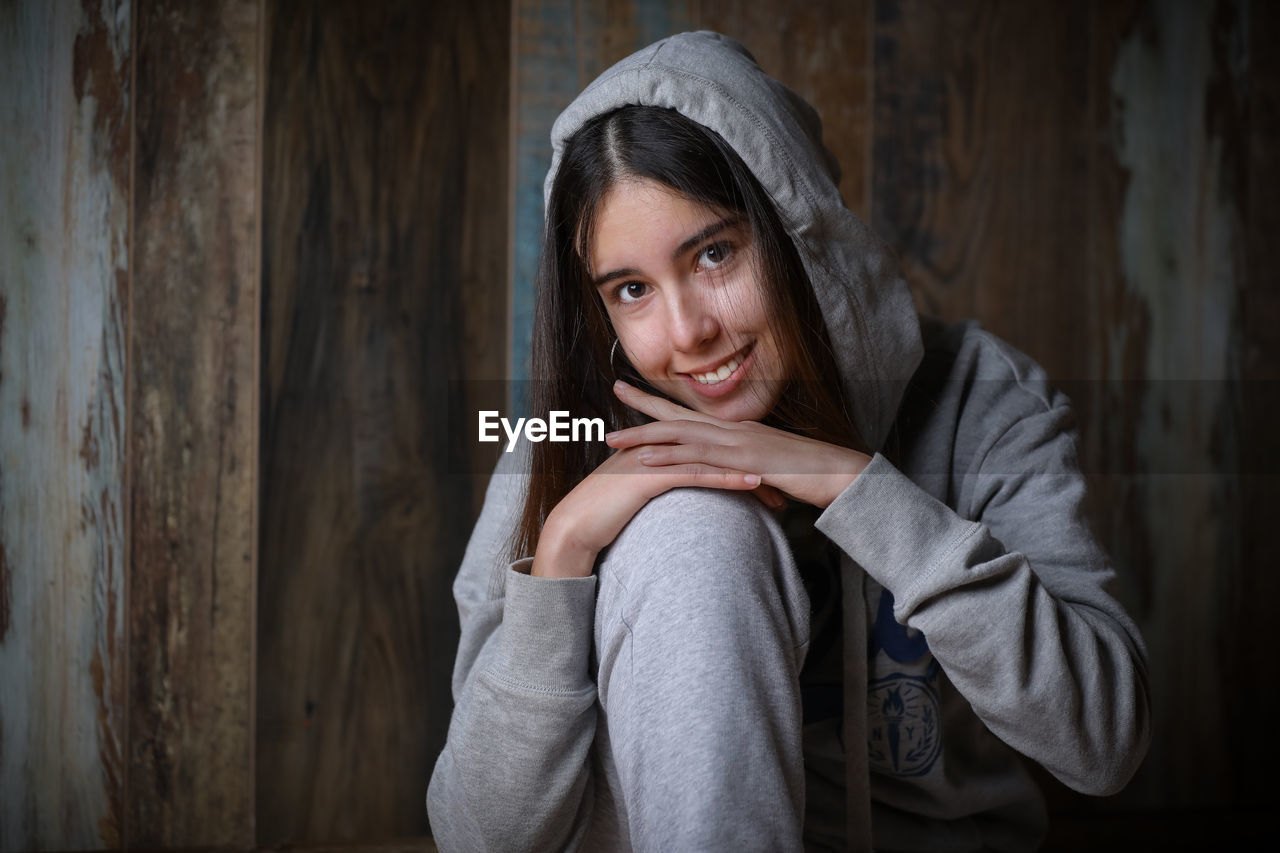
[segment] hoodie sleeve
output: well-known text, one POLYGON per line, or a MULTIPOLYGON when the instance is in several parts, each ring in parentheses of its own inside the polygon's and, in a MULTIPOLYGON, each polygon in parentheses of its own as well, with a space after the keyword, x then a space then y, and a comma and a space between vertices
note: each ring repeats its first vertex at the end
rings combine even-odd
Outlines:
POLYGON ((453 588, 462 624, 453 682, 455 704, 445 746, 436 763, 426 797, 432 834, 441 851, 504 851, 576 849, 585 830, 592 800, 589 750, 596 731, 596 689, 588 674, 597 578, 551 579, 528 576, 528 559, 509 566, 503 556, 523 500, 524 477, 518 471, 519 459, 507 457, 498 466, 453 588))
MULTIPOLYGON (((1076 461, 1071 412, 1064 397, 1029 395, 1015 386, 1017 416, 997 430, 962 478, 958 512, 926 492, 880 454, 819 519, 818 527, 894 595, 896 621, 921 631, 948 677, 992 732, 1074 789, 1094 796, 1115 793, 1131 778, 1145 753, 1150 731, 1145 651, 1136 628, 1109 590, 1114 575, 1089 530, 1082 511, 1085 483, 1076 461)), ((979 417, 991 421, 988 399, 979 417)), ((993 411, 1009 411, 1009 397, 993 411)))

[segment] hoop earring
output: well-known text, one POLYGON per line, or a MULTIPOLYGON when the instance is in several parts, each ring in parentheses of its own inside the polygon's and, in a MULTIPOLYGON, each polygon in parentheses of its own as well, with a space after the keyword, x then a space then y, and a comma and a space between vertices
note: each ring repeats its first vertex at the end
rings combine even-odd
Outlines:
POLYGON ((616 381, 618 378, 617 370, 614 365, 614 356, 619 344, 619 339, 615 336, 615 340, 611 348, 609 358, 611 371, 616 381))

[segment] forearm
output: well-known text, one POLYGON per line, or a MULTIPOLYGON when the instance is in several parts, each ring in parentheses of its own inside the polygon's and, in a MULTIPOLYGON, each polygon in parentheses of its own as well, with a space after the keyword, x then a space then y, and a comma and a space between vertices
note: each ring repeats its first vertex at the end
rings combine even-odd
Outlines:
POLYGON ((594 609, 595 578, 544 580, 511 571, 508 575, 503 623, 489 639, 460 695, 452 717, 447 744, 436 765, 428 793, 428 808, 433 834, 442 850, 528 850, 573 849, 589 821, 592 798, 589 753, 596 727, 596 691, 587 671, 594 609))
MULTIPOLYGON (((1034 566, 1025 554, 1006 548, 985 524, 968 521, 921 490, 880 456, 819 520, 818 526, 894 596, 896 620, 921 631, 950 680, 994 733, 1076 789, 1098 794, 1114 792, 1128 780, 1146 750, 1148 716, 1143 652, 1132 624, 1104 589, 1105 567, 1088 564, 1089 547, 1078 547, 1055 566, 1034 566)), ((1042 536, 1034 528, 1023 536, 1042 536)))

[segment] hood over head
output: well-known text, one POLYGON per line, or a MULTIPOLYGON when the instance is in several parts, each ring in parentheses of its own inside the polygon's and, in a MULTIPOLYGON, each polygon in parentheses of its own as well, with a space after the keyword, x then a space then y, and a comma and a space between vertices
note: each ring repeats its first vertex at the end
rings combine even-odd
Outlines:
POLYGON ((585 89, 558 118, 552 129, 553 158, 544 187, 544 201, 548 200, 566 141, 591 118, 631 104, 671 108, 719 134, 739 155, 770 196, 810 278, 832 342, 845 393, 856 427, 872 450, 881 449, 896 415, 906 385, 923 355, 918 322, 908 290, 886 247, 844 204, 838 190, 839 166, 821 141, 821 123, 814 109, 788 88, 764 73, 744 47, 723 35, 706 31, 672 36, 641 50, 608 69, 585 89))

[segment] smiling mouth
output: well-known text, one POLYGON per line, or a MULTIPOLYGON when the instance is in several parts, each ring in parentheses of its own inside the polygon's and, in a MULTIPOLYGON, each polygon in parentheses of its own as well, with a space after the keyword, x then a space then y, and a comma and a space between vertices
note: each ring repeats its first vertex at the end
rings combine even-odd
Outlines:
POLYGON ((688 375, 702 385, 716 385, 725 380, 737 370, 745 360, 753 347, 750 345, 732 356, 715 370, 702 373, 689 373, 688 375))

